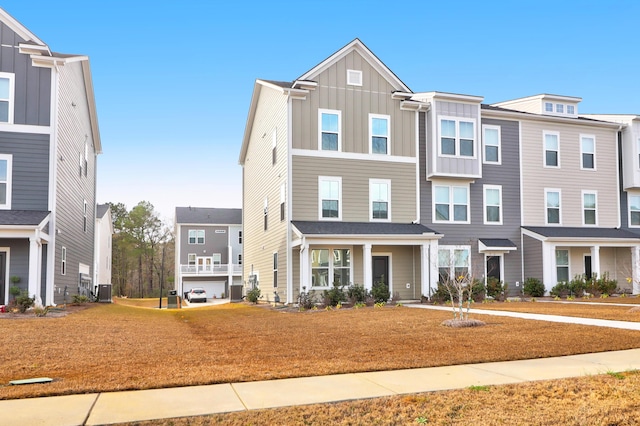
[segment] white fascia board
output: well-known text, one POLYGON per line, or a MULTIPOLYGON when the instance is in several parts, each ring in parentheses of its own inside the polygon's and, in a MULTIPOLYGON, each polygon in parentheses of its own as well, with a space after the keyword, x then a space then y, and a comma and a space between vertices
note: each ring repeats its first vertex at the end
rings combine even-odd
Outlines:
POLYGON ((48 46, 44 45, 36 45, 28 43, 21 43, 18 45, 19 49, 19 53, 23 54, 51 56, 52 53, 48 46))
POLYGON ((522 112, 518 111, 502 111, 485 109, 481 109, 481 118, 508 118, 523 121, 543 121, 576 125, 610 128, 611 129, 620 129, 622 128, 621 124, 607 121, 591 121, 581 120, 575 117, 563 117, 522 112))
POLYGON ((33 42, 40 45, 46 45, 41 40, 9 14, 5 10, 0 7, 0 20, 23 39, 29 41, 33 42))
POLYGON ((562 95, 558 95, 550 94, 543 93, 543 94, 534 95, 526 97, 519 98, 503 101, 491 104, 493 106, 503 106, 520 103, 525 101, 546 99, 554 101, 573 103, 578 103, 582 101, 582 98, 562 95))
POLYGON ((485 97, 470 95, 459 94, 451 93, 431 91, 433 92, 429 92, 415 93, 412 99, 415 100, 440 100, 458 102, 476 104, 481 104, 485 97))

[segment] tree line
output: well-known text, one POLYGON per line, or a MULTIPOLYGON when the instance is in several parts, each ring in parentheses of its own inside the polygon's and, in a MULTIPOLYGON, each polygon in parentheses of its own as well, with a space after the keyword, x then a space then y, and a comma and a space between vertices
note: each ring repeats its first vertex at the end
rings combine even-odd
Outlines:
POLYGON ((111 209, 114 232, 112 243, 112 292, 113 296, 140 297, 159 297, 161 293, 166 296, 168 289, 173 289, 174 275, 174 236, 170 226, 164 223, 158 216, 152 204, 146 201, 141 201, 129 211, 123 203, 108 203, 111 209))

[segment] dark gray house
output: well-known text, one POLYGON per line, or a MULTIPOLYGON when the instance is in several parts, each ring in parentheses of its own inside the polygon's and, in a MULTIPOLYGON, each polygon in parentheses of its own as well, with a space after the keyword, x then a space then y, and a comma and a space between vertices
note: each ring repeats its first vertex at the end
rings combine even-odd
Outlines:
POLYGON ((205 289, 208 298, 229 298, 231 285, 242 286, 242 209, 224 208, 176 207, 175 226, 175 288, 180 296, 197 286, 205 289))
POLYGON ((38 302, 47 305, 68 302, 73 294, 90 292, 92 288, 96 191, 96 157, 101 151, 101 146, 88 56, 57 53, 6 12, 0 8, 0 304, 8 303, 9 287, 15 285, 35 296, 38 302))

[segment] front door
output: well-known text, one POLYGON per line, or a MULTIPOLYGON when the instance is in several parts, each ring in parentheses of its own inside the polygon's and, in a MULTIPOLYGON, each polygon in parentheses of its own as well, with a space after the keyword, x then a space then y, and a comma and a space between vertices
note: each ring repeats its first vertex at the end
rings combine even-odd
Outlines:
POLYGON ((487 256, 486 265, 487 270, 486 274, 487 278, 495 278, 499 281, 501 281, 501 260, 500 256, 487 256))
POLYGON ((389 284, 389 256, 372 256, 372 273, 373 283, 376 283, 382 281, 388 286, 389 284))
POLYGON ((592 277, 592 257, 589 255, 585 255, 584 258, 584 266, 585 276, 587 280, 591 279, 592 277))
POLYGON ((5 276, 6 260, 6 252, 0 252, 0 305, 6 305, 7 301, 5 300, 6 290, 5 276))

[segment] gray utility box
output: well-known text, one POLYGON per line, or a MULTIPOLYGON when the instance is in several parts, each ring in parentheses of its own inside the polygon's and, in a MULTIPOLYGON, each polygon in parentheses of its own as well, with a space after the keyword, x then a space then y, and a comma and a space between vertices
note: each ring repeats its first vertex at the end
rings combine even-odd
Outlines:
POLYGON ((110 284, 99 284, 98 287, 98 302, 107 303, 111 303, 112 301, 112 285, 110 284))
POLYGON ((168 297, 168 301, 167 308, 170 309, 180 309, 181 307, 181 300, 180 296, 177 295, 177 291, 173 290, 175 291, 170 291, 168 297))
POLYGON ((243 295, 243 286, 241 285, 231 285, 229 286, 230 290, 230 301, 235 302, 242 301, 243 295))

